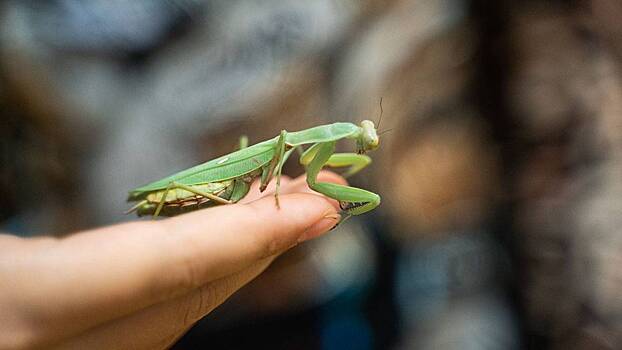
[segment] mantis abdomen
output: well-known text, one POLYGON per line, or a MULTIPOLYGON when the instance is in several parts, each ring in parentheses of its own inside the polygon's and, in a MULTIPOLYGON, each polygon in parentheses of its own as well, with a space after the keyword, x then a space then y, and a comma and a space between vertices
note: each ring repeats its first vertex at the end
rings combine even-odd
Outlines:
POLYGON ((182 188, 173 188, 156 191, 149 193, 146 198, 129 210, 129 212, 136 211, 138 216, 154 215, 173 216, 196 210, 226 203, 235 203, 246 196, 250 188, 250 184, 255 177, 245 176, 239 178, 217 182, 193 185, 182 188), (160 209, 158 213, 158 206, 160 209))

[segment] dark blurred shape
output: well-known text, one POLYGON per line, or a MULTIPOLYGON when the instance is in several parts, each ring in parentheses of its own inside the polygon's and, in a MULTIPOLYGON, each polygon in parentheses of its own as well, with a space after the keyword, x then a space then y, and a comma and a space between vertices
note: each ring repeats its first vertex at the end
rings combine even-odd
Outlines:
POLYGON ((620 10, 615 1, 562 2, 544 1, 512 2, 506 9, 499 7, 487 14, 499 19, 495 34, 490 36, 489 57, 506 68, 493 79, 497 85, 496 95, 503 103, 496 105, 495 113, 505 116, 502 122, 493 121, 498 139, 502 141, 505 172, 514 225, 512 231, 516 233, 514 249, 519 275, 516 286, 522 307, 526 336, 525 343, 530 348, 620 349, 619 301, 622 291, 617 272, 618 268, 619 220, 622 201, 619 178, 622 95, 618 49, 612 36, 619 24, 606 19, 620 10), (605 7, 610 9, 606 16, 602 11, 605 7))
POLYGON ((38 40, 60 50, 95 54, 118 55, 138 54, 159 46, 174 33, 178 34, 182 25, 188 26, 194 14, 198 14, 202 1, 186 0, 91 0, 87 1, 67 0, 37 1, 21 1, 28 11, 24 12, 32 18, 33 31, 38 40))

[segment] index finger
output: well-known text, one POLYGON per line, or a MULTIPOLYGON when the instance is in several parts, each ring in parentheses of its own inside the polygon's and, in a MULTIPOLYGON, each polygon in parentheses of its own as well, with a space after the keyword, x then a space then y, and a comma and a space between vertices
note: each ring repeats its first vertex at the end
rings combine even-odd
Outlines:
POLYGON ((325 232, 335 224, 336 208, 324 197, 311 194, 290 194, 282 196, 280 209, 276 208, 272 195, 250 203, 218 207, 160 221, 130 223, 90 231, 61 240, 35 259, 24 260, 25 264, 12 277, 17 294, 12 296, 14 304, 22 308, 30 323, 38 325, 50 333, 80 331, 184 293, 208 282, 238 271, 265 257, 275 254, 303 240, 325 232))

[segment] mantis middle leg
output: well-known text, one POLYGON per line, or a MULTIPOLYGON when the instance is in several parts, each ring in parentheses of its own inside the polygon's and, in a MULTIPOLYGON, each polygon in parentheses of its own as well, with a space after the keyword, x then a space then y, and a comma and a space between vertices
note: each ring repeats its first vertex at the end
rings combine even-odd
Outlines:
POLYGON ((275 146, 275 153, 273 158, 263 172, 261 178, 260 191, 263 192, 273 177, 276 176, 276 180, 275 196, 276 206, 279 207, 279 197, 280 180, 282 172, 282 167, 294 150, 291 146, 286 143, 287 130, 282 130, 275 146), (276 170, 276 175, 274 174, 276 170))

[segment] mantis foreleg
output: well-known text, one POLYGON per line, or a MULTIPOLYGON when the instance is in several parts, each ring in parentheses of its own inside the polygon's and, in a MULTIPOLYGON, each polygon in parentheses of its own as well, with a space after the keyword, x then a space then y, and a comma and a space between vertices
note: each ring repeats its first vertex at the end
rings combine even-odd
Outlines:
MULTIPOLYGON (((314 145, 301 157, 301 163, 307 166, 307 182, 310 188, 329 197, 339 201, 344 212, 351 215, 356 215, 364 213, 371 210, 380 204, 380 197, 375 193, 358 188, 331 183, 317 182, 317 176, 324 165, 328 164, 329 160, 334 154, 335 146, 335 142, 327 142, 314 145)), ((345 166, 352 165, 356 173, 361 167, 361 157, 353 157, 346 154, 344 156, 340 156, 337 163, 341 166, 345 166)))
MULTIPOLYGON (((371 163, 371 158, 366 155, 354 153, 333 153, 329 158, 324 165, 332 167, 351 167, 346 171, 341 175, 346 178, 355 174, 371 163)), ((312 146, 300 155, 300 163, 306 167, 313 159, 322 146, 321 142, 312 146)))

